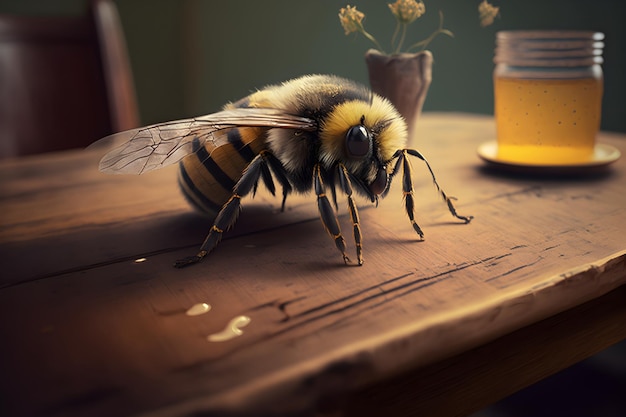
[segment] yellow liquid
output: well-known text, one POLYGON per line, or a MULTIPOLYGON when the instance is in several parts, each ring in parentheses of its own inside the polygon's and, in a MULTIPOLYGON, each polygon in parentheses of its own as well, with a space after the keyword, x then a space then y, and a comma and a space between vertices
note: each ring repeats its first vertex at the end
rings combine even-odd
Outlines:
POLYGON ((223 331, 209 335, 207 338, 208 341, 213 342, 221 342, 229 340, 239 336, 243 335, 243 331, 241 329, 249 324, 252 320, 247 316, 242 316, 244 315, 235 317, 231 320, 223 331))
POLYGON ((498 158, 504 161, 537 164, 567 164, 587 161, 592 157, 596 134, 599 129, 601 113, 602 80, 587 78, 566 80, 540 79, 520 79, 495 77, 495 111, 498 145, 498 158))
POLYGON ((211 310, 211 306, 209 304, 205 303, 199 303, 195 304, 186 311, 186 315, 189 316, 196 316, 201 315, 207 313, 211 310))

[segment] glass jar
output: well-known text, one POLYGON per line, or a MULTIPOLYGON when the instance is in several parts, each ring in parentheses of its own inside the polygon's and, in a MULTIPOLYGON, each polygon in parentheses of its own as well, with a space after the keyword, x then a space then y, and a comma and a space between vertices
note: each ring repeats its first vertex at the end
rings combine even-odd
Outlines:
POLYGON ((496 122, 499 159, 506 162, 537 164, 569 164, 587 161, 592 157, 597 133, 600 126, 603 85, 602 63, 603 33, 587 31, 502 31, 497 33, 495 54, 494 85, 494 111, 496 122))

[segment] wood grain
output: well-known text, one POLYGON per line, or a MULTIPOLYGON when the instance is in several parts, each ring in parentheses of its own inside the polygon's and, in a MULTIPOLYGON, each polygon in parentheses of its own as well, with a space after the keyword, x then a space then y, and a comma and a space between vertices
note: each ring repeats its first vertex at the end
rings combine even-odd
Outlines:
POLYGON ((346 397, 336 399, 334 404, 329 398, 326 409, 344 409, 344 416, 415 416, 434 415, 442 417, 465 416, 492 403, 494 397, 505 397, 559 371, 599 352, 601 346, 609 346, 626 338, 626 286, 622 286, 608 294, 529 326, 525 327, 472 350, 385 381, 346 397))
MULTIPOLYGON (((365 263, 362 267, 346 266, 320 223, 314 195, 290 196, 286 212, 279 213, 280 200, 263 191, 254 199, 245 200, 241 219, 214 253, 200 265, 179 271, 170 266, 175 259, 194 253, 211 223, 190 211, 176 189, 175 171, 166 169, 138 177, 101 175, 96 171, 97 153, 69 152, 2 162, 0 169, 1 222, 0 237, 0 327, 3 406, 10 415, 56 415, 71 416, 148 415, 155 416, 214 415, 313 414, 369 388, 412 370, 418 372, 610 293, 626 283, 625 157, 604 172, 565 178, 514 175, 488 170, 474 154, 478 144, 495 136, 492 118, 459 114, 426 114, 421 120, 415 145, 428 157, 444 190, 457 197, 458 212, 476 216, 469 226, 457 223, 438 199, 424 165, 413 160, 419 222, 426 234, 426 241, 418 241, 403 211, 399 185, 376 207, 360 202, 365 263), (235 315, 252 318, 240 337, 221 343, 207 342, 207 335, 220 331, 235 315), (194 318, 184 312, 198 301, 212 304, 211 312, 194 318)), ((621 334, 614 329, 609 336, 590 341, 593 351, 606 347, 621 334)), ((626 150, 624 135, 601 133, 600 140, 626 150)), ((341 202, 341 222, 354 257, 345 202, 341 202)), ((451 365, 447 378, 467 378, 467 365, 451 365)), ((548 375, 559 367, 538 367, 525 381, 548 375)), ((573 346, 561 366, 584 357, 573 346)), ((530 355, 510 359, 516 367, 523 367, 530 355)), ((519 346, 498 344, 500 355, 519 346)), ((505 388, 489 400, 495 401, 508 392, 505 388)))

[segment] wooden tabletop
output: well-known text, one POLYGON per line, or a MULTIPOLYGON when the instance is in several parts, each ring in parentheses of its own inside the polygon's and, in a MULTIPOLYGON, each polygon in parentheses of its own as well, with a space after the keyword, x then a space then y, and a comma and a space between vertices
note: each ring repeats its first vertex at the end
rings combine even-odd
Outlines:
MULTIPOLYGON (((444 190, 455 197, 458 211, 475 219, 465 226, 451 217, 437 196, 425 166, 413 160, 418 219, 427 237, 419 242, 403 210, 399 180, 377 208, 359 199, 365 265, 346 266, 319 221, 315 194, 289 197, 286 212, 280 213, 280 200, 263 191, 246 201, 237 226, 202 264, 179 270, 172 267, 173 260, 195 253, 211 223, 190 209, 177 189, 175 166, 141 176, 109 176, 98 172, 96 151, 69 151, 0 162, 0 415, 101 416, 272 415, 374 415, 394 408, 395 416, 411 410, 438 410, 433 415, 462 415, 580 360, 626 337, 626 135, 601 133, 598 141, 621 149, 622 158, 606 169, 564 176, 504 172, 489 168, 475 155, 478 146, 496 135, 492 117, 463 114, 426 114, 420 119, 415 146, 427 156, 444 190), (225 340, 223 331, 238 317, 241 335, 225 340)), ((351 225, 344 200, 340 200, 340 219, 352 254, 351 225)))

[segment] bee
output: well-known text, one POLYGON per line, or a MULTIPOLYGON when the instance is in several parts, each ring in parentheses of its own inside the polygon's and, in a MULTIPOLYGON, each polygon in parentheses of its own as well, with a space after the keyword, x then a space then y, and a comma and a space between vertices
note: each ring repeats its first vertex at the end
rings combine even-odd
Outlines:
POLYGON ((413 228, 421 240, 425 235, 415 219, 413 186, 409 157, 416 157, 426 164, 438 192, 452 215, 467 224, 473 217, 459 215, 450 199, 439 185, 428 162, 418 150, 406 148, 407 128, 405 121, 390 102, 358 83, 332 75, 308 75, 276 85, 270 85, 224 107, 222 111, 203 116, 153 125, 115 134, 105 140, 124 143, 105 155, 100 161, 99 170, 108 173, 141 174, 179 162, 178 181, 183 194, 194 207, 212 216, 214 221, 198 253, 175 262, 175 267, 182 267, 197 263, 206 257, 219 243, 224 232, 234 226, 240 211, 242 197, 255 193, 260 182, 275 196, 276 190, 275 180, 282 188, 282 211, 289 193, 314 191, 322 223, 346 263, 351 262, 346 253, 346 245, 337 217, 337 187, 346 196, 356 249, 356 264, 363 265, 362 235, 358 211, 353 195, 359 194, 376 203, 387 195, 394 177, 401 171, 404 207, 413 228))

